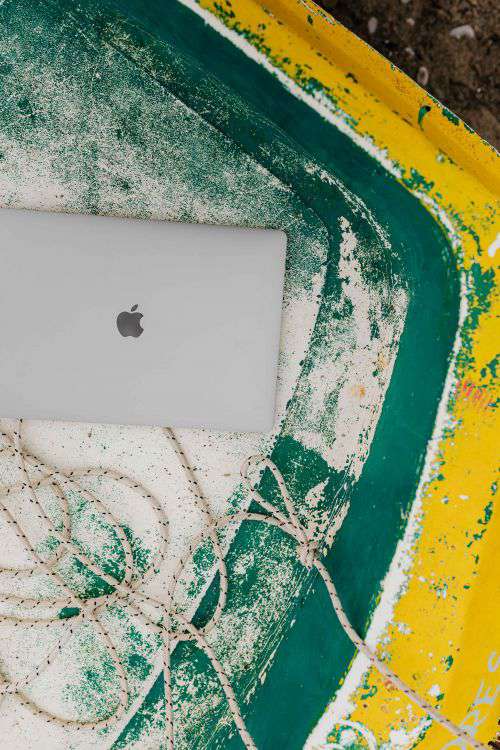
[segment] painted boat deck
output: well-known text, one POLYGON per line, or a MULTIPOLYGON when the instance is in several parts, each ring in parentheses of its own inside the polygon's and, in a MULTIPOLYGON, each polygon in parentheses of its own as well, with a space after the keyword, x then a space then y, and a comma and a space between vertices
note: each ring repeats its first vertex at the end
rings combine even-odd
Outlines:
MULTIPOLYGON (((185 432, 182 436, 219 513, 246 507, 237 472, 243 457, 264 448, 280 468, 300 509, 325 523, 344 518, 325 559, 353 624, 387 655, 394 670, 457 722, 477 723, 477 736, 486 742, 496 732, 496 709, 482 695, 498 681, 498 630, 492 609, 482 605, 495 595, 494 560, 498 518, 494 512, 496 391, 495 256, 496 153, 453 115, 382 58, 310 3, 188 0, 165 4, 138 0, 75 4, 62 0, 22 7, 8 0, 1 6, 0 65, 6 95, 0 115, 0 184, 3 204, 285 229, 289 239, 278 429, 263 438, 185 432)), ((212 644, 229 672, 258 748, 324 748, 351 739, 361 747, 443 747, 452 739, 443 729, 429 724, 355 655, 314 576, 307 573, 279 531, 242 525, 231 538, 227 561, 233 588, 212 644)), ((181 551, 198 525, 184 489, 157 435, 129 428, 74 428, 49 424, 33 426, 29 440, 70 466, 89 461, 120 464, 163 493, 174 527, 174 552, 181 551), (161 475, 166 461, 171 482, 161 475)), ((226 705, 206 660, 188 643, 175 650, 176 748, 240 748, 226 705)), ((124 720, 105 734, 71 736, 72 747, 161 748, 163 679, 155 660, 157 640, 125 623, 122 636, 135 698, 124 720)), ((79 656, 78 680, 54 688, 79 716, 102 704, 114 675, 79 656)), ((203 548, 195 559, 184 605, 199 623, 211 613, 219 590, 210 552, 203 548)), ((0 723, 15 748, 23 746, 13 705, 0 707, 0 723)), ((130 515, 129 524, 138 554, 148 559, 147 521, 130 515)), ((41 746, 65 747, 68 735, 36 724, 41 746)), ((111 547, 111 558, 120 569, 120 552, 111 547)), ((88 581, 89 593, 98 594, 99 583, 88 581)), ((271 482, 261 490, 275 500, 271 482)))

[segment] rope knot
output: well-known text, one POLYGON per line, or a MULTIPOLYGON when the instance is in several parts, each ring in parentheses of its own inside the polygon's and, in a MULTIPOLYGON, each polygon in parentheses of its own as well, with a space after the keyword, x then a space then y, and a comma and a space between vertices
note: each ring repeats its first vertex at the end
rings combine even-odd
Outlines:
POLYGON ((297 556, 301 564, 306 568, 308 572, 311 571, 314 566, 316 554, 316 545, 310 540, 309 540, 298 545, 297 550, 297 556))
POLYGON ((62 599, 25 599, 15 593, 3 598, 17 604, 29 603, 35 611, 33 617, 15 617, 15 624, 26 624, 60 622, 59 613, 38 617, 36 609, 39 604, 63 604, 73 615, 66 619, 65 632, 31 672, 18 680, 5 681, 0 674, 0 695, 20 693, 24 704, 35 713, 60 726, 72 726, 102 729, 121 717, 131 702, 125 666, 102 617, 106 608, 119 602, 129 613, 161 635, 162 640, 166 738, 168 750, 174 750, 174 706, 171 681, 171 652, 179 641, 193 641, 206 654, 218 677, 235 724, 246 750, 257 750, 246 727, 229 677, 206 636, 217 624, 226 603, 228 587, 227 571, 218 531, 228 525, 245 521, 264 523, 279 529, 295 541, 298 559, 308 571, 315 567, 327 590, 333 608, 343 629, 360 653, 364 654, 383 676, 410 698, 427 714, 477 750, 488 750, 469 734, 467 728, 454 724, 401 680, 370 648, 352 626, 338 596, 333 580, 320 558, 320 541, 302 524, 281 473, 272 460, 262 455, 253 456, 242 464, 241 474, 253 498, 269 515, 244 510, 218 519, 213 516, 193 469, 175 435, 169 428, 165 430, 183 470, 197 506, 205 521, 205 528, 179 561, 162 599, 145 590, 145 585, 159 570, 161 562, 165 562, 168 520, 160 502, 136 481, 109 469, 85 469, 78 472, 62 473, 25 451, 21 443, 21 420, 12 437, 0 432, 17 461, 23 482, 11 487, 0 487, 0 517, 13 528, 21 542, 34 559, 35 566, 28 569, 7 569, 15 576, 22 571, 44 570, 60 588, 62 599), (24 692, 50 663, 61 654, 63 645, 73 634, 75 625, 84 621, 94 626, 109 653, 120 682, 119 700, 106 717, 84 720, 65 719, 26 699, 24 692), (154 510, 161 538, 160 546, 147 571, 137 571, 131 545, 118 520, 96 495, 78 481, 83 477, 106 475, 140 492, 154 510), (125 573, 122 580, 107 573, 72 541, 71 515, 65 489, 73 489, 89 498, 113 527, 121 543, 125 562, 125 573), (216 559, 220 580, 218 601, 210 620, 203 627, 196 627, 175 605, 176 588, 189 561, 201 543, 210 539, 216 559), (59 544, 51 558, 45 560, 30 541, 21 524, 2 501, 3 496, 20 489, 28 490, 35 513, 59 544), (87 601, 75 593, 64 577, 58 564, 66 554, 73 555, 84 566, 112 586, 112 592, 87 601), (248 476, 252 470, 270 470, 279 490, 285 510, 281 510, 265 499, 256 488, 258 483, 248 476), (36 490, 49 482, 58 496, 63 514, 63 528, 60 532, 45 511, 36 490))
POLYGON ((294 538, 298 545, 297 550, 297 556, 302 565, 309 571, 314 567, 317 550, 317 546, 314 540, 309 537, 307 532, 300 523, 299 516, 288 491, 282 475, 278 468, 269 458, 259 454, 246 459, 241 468, 242 477, 248 485, 252 494, 259 504, 269 512, 290 535, 294 538), (270 503, 263 498, 256 488, 256 483, 251 480, 248 473, 252 469, 258 469, 260 464, 261 470, 268 468, 277 484, 287 512, 287 516, 281 513, 270 503))

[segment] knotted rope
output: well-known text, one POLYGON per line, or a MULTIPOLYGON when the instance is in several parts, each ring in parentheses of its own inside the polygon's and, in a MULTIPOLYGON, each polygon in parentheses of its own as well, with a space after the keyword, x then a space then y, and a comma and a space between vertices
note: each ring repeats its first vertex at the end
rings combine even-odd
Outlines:
POLYGON ((63 473, 25 450, 22 443, 20 419, 12 435, 0 431, 4 444, 0 449, 0 454, 8 452, 16 461, 22 481, 0 488, 0 515, 16 535, 35 564, 24 568, 0 568, 0 573, 8 573, 17 578, 42 572, 49 576, 61 592, 60 597, 28 598, 13 594, 0 594, 0 602, 30 608, 30 614, 1 614, 0 618, 10 621, 15 627, 53 627, 55 622, 63 624, 64 630, 54 645, 33 669, 21 679, 0 681, 0 695, 16 694, 22 705, 49 721, 66 727, 95 729, 108 727, 123 715, 130 703, 130 692, 126 674, 116 647, 101 620, 105 609, 118 602, 129 613, 161 636, 165 703, 165 728, 167 748, 174 750, 174 708, 172 698, 171 654, 177 643, 185 640, 194 642, 208 657, 224 691, 233 720, 246 750, 257 750, 246 727, 227 674, 206 638, 219 621, 227 600, 228 576, 218 531, 229 525, 245 522, 264 523, 278 528, 296 542, 298 559, 309 570, 316 569, 324 583, 334 610, 344 631, 354 645, 382 675, 418 705, 426 714, 477 750, 488 750, 462 727, 457 726, 403 682, 370 648, 352 626, 343 608, 332 579, 320 559, 319 540, 302 525, 281 473, 271 460, 263 456, 254 456, 243 463, 242 478, 252 497, 267 514, 241 511, 218 519, 213 516, 196 477, 173 431, 165 427, 165 433, 180 463, 205 526, 175 567, 171 582, 162 599, 144 591, 146 584, 152 580, 165 558, 168 541, 168 520, 160 502, 139 483, 123 474, 106 469, 90 469, 63 473), (81 623, 92 623, 109 654, 119 680, 118 700, 105 718, 92 720, 68 719, 40 707, 27 696, 26 690, 61 653, 63 648, 81 623), (105 476, 138 492, 155 514, 160 537, 159 547, 147 569, 141 573, 135 566, 131 544, 119 521, 97 496, 82 484, 83 478, 105 476), (120 580, 104 571, 72 541, 71 515, 66 493, 72 489, 93 502, 116 533, 124 554, 124 574, 120 580), (218 599, 212 615, 204 627, 196 627, 177 609, 175 598, 180 578, 199 546, 208 541, 212 546, 219 575, 218 599), (112 591, 90 600, 77 595, 65 580, 59 565, 70 555, 112 587, 112 591), (8 506, 8 495, 22 495, 30 503, 34 516, 57 543, 55 549, 43 556, 8 506), (266 469, 270 470, 280 492, 286 512, 282 512, 261 496, 250 473, 259 475, 266 469), (62 518, 60 531, 45 511, 38 495, 38 489, 49 485, 59 500, 62 518), (76 616, 62 621, 57 614, 64 607, 75 608, 76 616), (54 615, 37 616, 39 607, 58 609, 54 615))

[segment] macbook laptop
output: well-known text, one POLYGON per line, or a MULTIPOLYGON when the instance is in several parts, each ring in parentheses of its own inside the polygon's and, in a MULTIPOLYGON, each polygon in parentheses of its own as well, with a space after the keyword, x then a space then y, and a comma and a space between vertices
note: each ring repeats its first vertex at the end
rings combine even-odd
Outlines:
POLYGON ((226 431, 269 431, 273 426, 285 260, 286 238, 282 231, 234 228, 5 209, 0 211, 0 311, 2 326, 0 341, 0 416, 33 419, 53 419, 209 428, 226 431))

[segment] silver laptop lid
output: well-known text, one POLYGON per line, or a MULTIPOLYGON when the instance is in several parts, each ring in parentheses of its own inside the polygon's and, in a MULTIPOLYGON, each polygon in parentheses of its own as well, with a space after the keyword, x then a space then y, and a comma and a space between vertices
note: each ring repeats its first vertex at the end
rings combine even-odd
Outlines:
POLYGON ((286 237, 282 231, 246 229, 4 209, 0 211, 1 317, 3 323, 0 344, 0 416, 196 427, 233 431, 269 431, 273 425, 285 261, 286 237))

